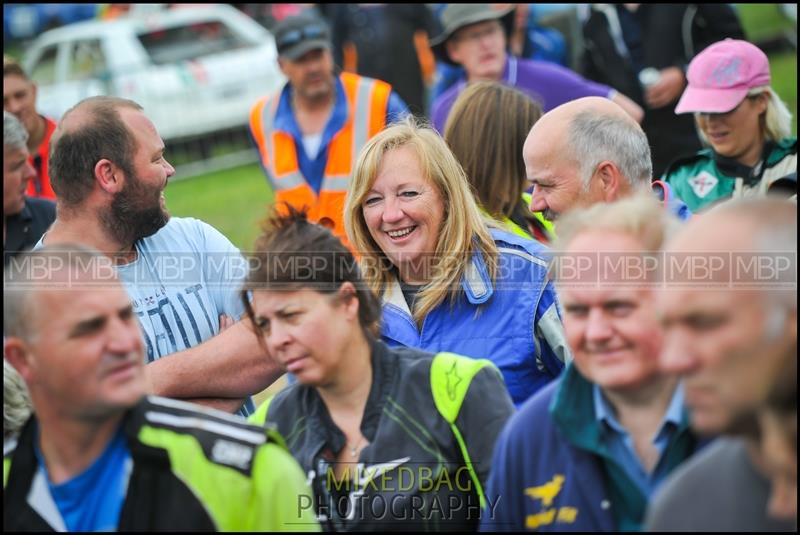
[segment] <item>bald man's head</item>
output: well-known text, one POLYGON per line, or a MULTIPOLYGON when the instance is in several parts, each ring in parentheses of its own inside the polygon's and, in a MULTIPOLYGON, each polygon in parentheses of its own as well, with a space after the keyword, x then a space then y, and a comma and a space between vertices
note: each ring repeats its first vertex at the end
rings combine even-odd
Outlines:
POLYGON ((66 292, 79 288, 99 288, 107 286, 114 287, 121 285, 112 259, 92 248, 78 243, 65 243, 54 245, 46 245, 34 251, 27 251, 12 259, 4 272, 4 333, 8 336, 14 336, 28 340, 34 338, 41 328, 46 328, 47 322, 42 320, 42 308, 38 300, 40 294, 51 292, 66 292))
POLYGON ((646 136, 639 125, 619 106, 608 99, 597 97, 587 97, 566 103, 552 110, 539 119, 530 132, 523 148, 523 154, 529 179, 534 185, 531 210, 549 212, 552 217, 574 208, 605 201, 609 202, 628 195, 639 189, 648 189, 652 174, 651 154, 646 136))
POLYGON ((95 96, 84 99, 65 112, 60 121, 53 135, 51 143, 57 141, 61 136, 74 133, 87 128, 97 128, 99 123, 106 121, 121 120, 119 112, 124 109, 143 111, 142 107, 134 101, 122 98, 106 96, 95 96))
POLYGON ((586 112, 594 116, 605 116, 618 118, 628 123, 634 127, 639 127, 638 123, 618 105, 609 99, 600 97, 585 97, 567 102, 553 109, 547 113, 534 125, 534 129, 541 126, 542 122, 551 121, 555 124, 560 123, 570 124, 579 114, 586 112))
POLYGON ((120 112, 124 110, 142 112, 142 107, 134 101, 115 97, 99 96, 85 99, 66 112, 55 131, 50 143, 50 152, 49 173, 53 188, 62 204, 73 207, 81 204, 91 192, 95 183, 94 171, 96 163, 104 158, 111 160, 131 177, 133 168, 132 162, 136 149, 136 141, 120 112))
POLYGON ((762 253, 797 251, 797 205, 793 202, 775 198, 749 198, 727 201, 704 213, 702 217, 694 218, 682 229, 668 245, 669 250, 703 251, 757 252, 762 253))
POLYGON ((665 329, 665 345, 659 360, 663 371, 683 375, 687 402, 692 412, 692 424, 699 432, 711 434, 736 431, 734 425, 763 402, 787 355, 796 355, 797 326, 797 208, 794 203, 773 199, 750 199, 728 202, 691 221, 667 245, 664 259, 666 284, 659 299, 659 307, 665 329))

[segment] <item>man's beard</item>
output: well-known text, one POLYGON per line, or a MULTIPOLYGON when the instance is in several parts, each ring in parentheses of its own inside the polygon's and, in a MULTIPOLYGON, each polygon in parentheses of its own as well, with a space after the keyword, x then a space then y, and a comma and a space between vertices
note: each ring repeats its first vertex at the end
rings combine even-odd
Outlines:
POLYGON ((558 213, 549 208, 548 208, 542 212, 543 217, 548 221, 554 223, 557 219, 559 215, 558 213))
POLYGON ((122 245, 129 245, 142 238, 150 236, 167 224, 170 215, 161 205, 160 198, 161 190, 145 186, 140 179, 132 175, 127 175, 132 178, 113 199, 111 205, 101 216, 102 221, 115 240, 122 245))

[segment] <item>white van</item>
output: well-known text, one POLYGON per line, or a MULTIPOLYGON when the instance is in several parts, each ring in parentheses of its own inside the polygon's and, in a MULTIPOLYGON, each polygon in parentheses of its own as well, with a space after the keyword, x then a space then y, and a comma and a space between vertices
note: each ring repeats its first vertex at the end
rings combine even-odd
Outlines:
POLYGON ((23 67, 38 86, 37 108, 45 115, 58 119, 65 111, 84 98, 96 95, 112 95, 131 99, 142 105, 165 141, 173 141, 246 125, 250 108, 259 97, 277 90, 285 81, 277 65, 277 53, 272 35, 252 19, 226 3, 180 7, 110 20, 81 22, 45 32, 29 47, 22 61, 23 67))

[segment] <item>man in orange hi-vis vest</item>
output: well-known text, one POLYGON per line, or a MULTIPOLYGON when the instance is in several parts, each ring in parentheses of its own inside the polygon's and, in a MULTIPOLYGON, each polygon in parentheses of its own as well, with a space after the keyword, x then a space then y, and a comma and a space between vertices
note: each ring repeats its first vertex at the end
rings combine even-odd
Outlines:
POLYGON ((311 220, 327 226, 350 248, 343 225, 343 207, 350 177, 361 147, 387 124, 408 114, 408 107, 386 82, 343 72, 337 76, 334 71, 329 30, 324 21, 308 13, 285 18, 274 30, 279 64, 288 81, 278 93, 260 98, 250 112, 250 130, 258 149, 262 166, 275 192, 275 201, 279 206, 285 202, 299 209, 306 207, 311 220))
POLYGON ((37 86, 29 77, 16 60, 4 54, 4 75, 3 82, 4 110, 15 115, 29 133, 27 148, 30 155, 28 161, 35 171, 35 175, 28 183, 25 193, 28 197, 38 197, 55 200, 56 196, 50 183, 48 167, 48 159, 50 140, 57 126, 54 120, 38 113, 36 108, 37 92, 37 86))

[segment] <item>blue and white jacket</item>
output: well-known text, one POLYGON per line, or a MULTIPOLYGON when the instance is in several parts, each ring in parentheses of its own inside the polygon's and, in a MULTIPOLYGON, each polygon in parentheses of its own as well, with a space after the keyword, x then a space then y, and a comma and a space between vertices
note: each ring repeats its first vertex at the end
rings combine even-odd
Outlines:
POLYGON ((462 281, 463 292, 457 301, 446 300, 429 312, 419 330, 403 295, 397 279, 384 295, 383 309, 382 338, 390 346, 416 347, 430 352, 448 351, 475 358, 488 358, 500 369, 512 399, 517 406, 546 384, 559 375, 570 355, 565 338, 555 290, 547 275, 550 258, 548 248, 535 241, 520 237, 501 229, 491 229, 491 234, 499 250, 498 268, 495 284, 490 280, 486 264, 479 253, 475 253, 462 281))

